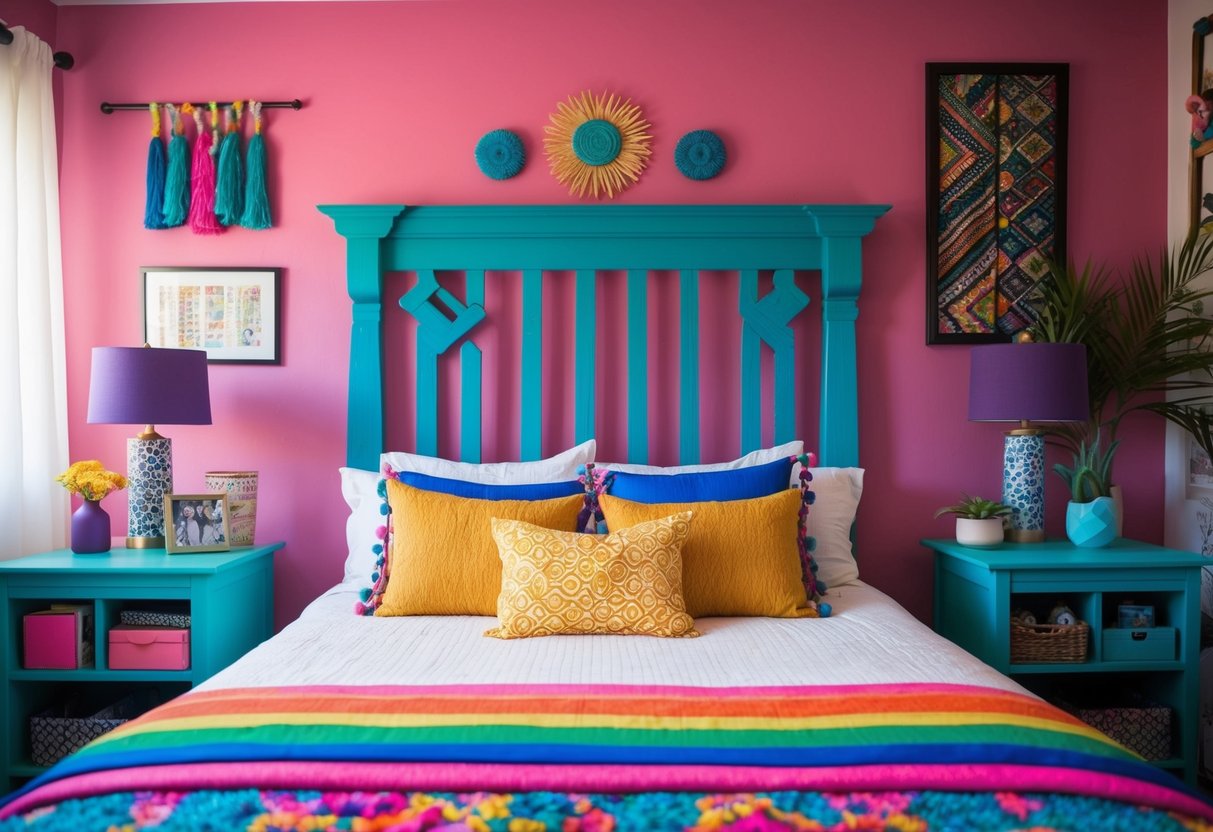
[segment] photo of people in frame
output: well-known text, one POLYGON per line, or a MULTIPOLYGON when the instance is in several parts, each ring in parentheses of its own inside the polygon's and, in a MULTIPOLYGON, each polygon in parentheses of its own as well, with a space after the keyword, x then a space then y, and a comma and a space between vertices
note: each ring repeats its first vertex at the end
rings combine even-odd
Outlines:
POLYGON ((178 495, 174 494, 165 496, 166 540, 166 550, 170 553, 226 551, 230 549, 229 520, 227 494, 178 495))

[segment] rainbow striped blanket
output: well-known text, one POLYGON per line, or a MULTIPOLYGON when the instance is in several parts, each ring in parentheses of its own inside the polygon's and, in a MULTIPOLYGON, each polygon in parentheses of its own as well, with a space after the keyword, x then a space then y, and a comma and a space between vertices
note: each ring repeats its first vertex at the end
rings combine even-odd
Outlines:
MULTIPOLYGON (((1213 808, 1202 796, 1073 717, 1033 697, 991 688, 934 684, 724 688, 597 685, 314 687, 229 689, 186 694, 98 739, 8 798, 0 811, 0 830, 24 816, 30 827, 55 803, 105 795, 178 795, 184 792, 262 790, 260 794, 294 793, 292 806, 321 795, 358 793, 471 795, 465 805, 479 805, 490 795, 560 794, 574 807, 582 797, 663 792, 699 795, 692 804, 758 794, 981 793, 992 796, 1054 794, 1146 808, 1194 830, 1213 820, 1213 808)), ((449 821, 463 809, 446 807, 437 817, 449 821)))

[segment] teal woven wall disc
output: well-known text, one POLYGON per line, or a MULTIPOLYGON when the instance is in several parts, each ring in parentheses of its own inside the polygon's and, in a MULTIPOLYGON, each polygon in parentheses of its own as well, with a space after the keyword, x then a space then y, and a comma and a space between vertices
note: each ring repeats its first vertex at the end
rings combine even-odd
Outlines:
POLYGON ((578 126, 573 135, 572 145, 575 155, 587 165, 600 166, 608 164, 617 158, 621 150, 622 140, 620 132, 616 126, 610 122, 602 119, 590 119, 578 126))
POLYGON ((478 141, 475 151, 476 162, 482 173, 493 180, 505 180, 518 174, 525 164, 525 150, 522 142, 518 135, 509 130, 497 129, 487 133, 478 141))
POLYGON ((676 167, 686 177, 695 180, 708 180, 719 174, 726 162, 727 155, 724 143, 717 134, 708 130, 695 130, 684 135, 677 143, 674 154, 676 167))

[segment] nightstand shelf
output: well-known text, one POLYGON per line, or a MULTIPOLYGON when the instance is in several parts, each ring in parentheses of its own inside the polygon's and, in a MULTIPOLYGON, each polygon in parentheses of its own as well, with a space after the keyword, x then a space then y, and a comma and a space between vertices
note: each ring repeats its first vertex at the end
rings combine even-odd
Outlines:
MULTIPOLYGON (((935 552, 935 590, 934 629, 988 664, 1044 697, 1094 690, 1105 692, 1133 691, 1172 710, 1172 756, 1152 763, 1182 776, 1191 784, 1196 782, 1199 699, 1200 567, 1206 562, 1202 555, 1121 539, 1101 549, 1081 549, 1064 540, 1033 544, 1006 543, 990 548, 965 547, 953 540, 931 539, 922 543, 935 552), (1090 629, 1085 661, 1011 663, 1011 617, 1016 608, 1034 609, 1038 617, 1056 602, 1064 602, 1090 629), (1103 645, 1104 630, 1117 629, 1117 605, 1129 601, 1155 607, 1158 627, 1174 628, 1173 658, 1154 657, 1137 660, 1106 660, 1103 645)), ((1160 648, 1171 654, 1169 631, 1160 648)))
POLYGON ((31 761, 28 718, 66 696, 100 707, 131 693, 155 691, 162 700, 173 697, 204 681, 272 634, 273 592, 273 553, 283 546, 282 542, 218 553, 169 555, 162 550, 115 549, 104 554, 78 555, 64 549, 0 563, 0 790, 46 770, 31 761), (190 661, 187 670, 111 670, 108 666, 108 630, 119 622, 122 610, 127 605, 168 600, 187 604, 190 616, 190 661), (93 666, 79 669, 28 669, 23 667, 23 616, 62 602, 92 604, 94 619, 93 666))

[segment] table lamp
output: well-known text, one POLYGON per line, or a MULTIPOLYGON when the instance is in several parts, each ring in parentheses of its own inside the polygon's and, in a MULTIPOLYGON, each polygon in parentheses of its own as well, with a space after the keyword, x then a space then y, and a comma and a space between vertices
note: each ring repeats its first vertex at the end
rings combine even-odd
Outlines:
POLYGON ((1005 433, 1004 444, 1002 502, 1012 509, 1007 537, 1012 542, 1042 542, 1044 538, 1044 431, 1031 423, 1036 422, 1082 422, 1089 418, 1086 354, 1085 345, 1065 343, 1036 343, 1026 342, 973 347, 971 354, 969 417, 971 421, 1019 421, 1019 427, 1005 433))
POLYGON ((155 424, 211 424, 208 375, 205 350, 153 348, 145 347, 93 347, 87 422, 103 424, 140 424, 146 426, 143 432, 127 440, 127 454, 129 510, 127 548, 160 548, 165 545, 164 496, 172 491, 171 440, 156 433, 155 424))

